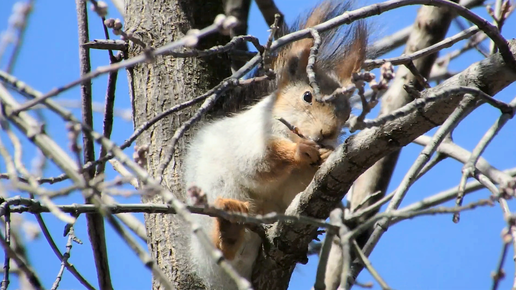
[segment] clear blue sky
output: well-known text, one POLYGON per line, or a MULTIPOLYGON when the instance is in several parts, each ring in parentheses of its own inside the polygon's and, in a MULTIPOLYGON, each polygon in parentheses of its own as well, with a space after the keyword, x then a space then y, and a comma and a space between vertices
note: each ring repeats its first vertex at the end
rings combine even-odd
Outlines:
MULTIPOLYGON (((395 289, 490 289, 492 282, 490 274, 496 267, 502 244, 500 234, 505 225, 499 205, 491 208, 481 208, 471 212, 463 213, 460 224, 452 224, 450 215, 425 217, 403 222, 392 227, 383 237, 371 256, 373 264, 388 284, 395 289)), ((43 93, 55 87, 63 85, 79 77, 75 1, 36 1, 35 6, 15 70, 13 74, 43 93)), ((107 240, 113 285, 117 289, 150 289, 151 275, 135 255, 107 225, 107 240)), ((461 175, 461 164, 452 160, 446 160, 412 186, 402 206, 457 185, 461 175)), ((483 106, 464 121, 454 133, 454 141, 468 150, 472 150, 485 131, 495 122, 499 114, 494 108, 483 106)), ((483 155, 490 163, 501 170, 516 166, 516 122, 512 121, 507 124, 483 155)), ((46 288, 50 288, 60 267, 60 262, 52 252, 45 239, 41 237, 33 241, 27 241, 30 259, 46 288)), ((80 217, 76 227, 76 235, 86 243, 82 245, 74 244, 70 261, 93 285, 97 285, 95 269, 84 217, 80 217)), ((416 15, 417 5, 386 13, 374 18, 377 23, 376 39, 380 38, 412 23, 416 15)), ((297 267, 291 280, 290 289, 310 289, 314 281, 317 258, 313 256, 307 265, 297 267)), ((395 172, 389 191, 397 186, 421 149, 418 145, 409 145, 403 151, 395 172)), ((277 2, 289 21, 316 2, 311 0, 287 0, 277 2)), ((264 44, 267 36, 267 27, 253 2, 250 18, 250 33, 259 37, 264 44)), ((60 144, 67 144, 63 123, 52 114, 46 113, 48 133, 60 144)), ((121 71, 118 79, 116 108, 130 109, 125 71, 121 71)), ((63 223, 47 213, 45 219, 61 250, 65 250, 66 238, 62 237, 63 223)), ((133 130, 132 123, 117 118, 112 138, 119 144, 129 136, 133 130)), ((451 70, 458 71, 483 58, 477 51, 471 51, 451 64, 451 70)), ((498 289, 510 289, 514 272, 513 251, 511 246, 504 268, 507 275, 498 289)), ((0 2, 0 31, 5 31, 14 0, 0 2)), ((90 39, 104 38, 100 18, 90 13, 90 39)), ((93 93, 96 102, 103 102, 106 85, 106 76, 95 79, 93 93)), ((66 270, 59 289, 82 289, 81 284, 66 270)), ((92 68, 110 63, 106 51, 92 51, 92 68)), ((503 34, 508 39, 516 37, 516 23, 514 16, 506 23, 503 34)), ((516 86, 512 85, 495 97, 507 102, 515 96, 516 86)), ((75 88, 62 94, 56 99, 79 100, 79 90, 75 88)), ((82 202, 82 197, 78 192, 71 196, 57 200, 59 204, 82 202)), ((466 197, 465 203, 489 196, 488 190, 482 190, 466 197)), ((375 285, 373 289, 381 289, 365 270, 358 279, 361 283, 373 281, 375 285)), ((54 176, 59 174, 53 165, 49 165, 44 176, 54 176)), ((96 130, 101 130, 102 114, 94 114, 96 130)), ((26 150, 24 159, 29 165, 34 155, 34 150, 26 150)), ((120 202, 130 203, 139 202, 139 197, 119 198, 120 202)), ((109 17, 120 17, 110 3, 109 17)), ((12 277, 11 289, 18 288, 18 282, 12 277)), ((474 10, 487 18, 484 8, 474 10)), ((402 53, 399 49, 387 56, 396 56, 402 53)), ((23 216, 28 221, 35 221, 29 214, 23 216)), ((451 35, 457 32, 456 26, 452 24, 451 35)), ((112 178, 115 174, 109 169, 107 178, 112 178)), ((511 209, 516 210, 516 203, 510 202, 511 209)), ((5 58, 0 61, 0 68, 4 68, 5 58)), ((4 164, 0 163, 0 171, 5 172, 4 164)), ((3 134, 2 141, 9 143, 3 134)), ((127 149, 127 153, 132 155, 132 149, 127 149)), ((453 48, 461 47, 462 42, 453 48)), ((74 110, 78 117, 80 111, 74 110)))

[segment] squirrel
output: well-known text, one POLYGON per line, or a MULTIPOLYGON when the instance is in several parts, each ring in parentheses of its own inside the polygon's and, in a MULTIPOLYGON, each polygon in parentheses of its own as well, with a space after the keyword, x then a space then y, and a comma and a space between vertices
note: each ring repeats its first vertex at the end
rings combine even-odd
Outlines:
MULTIPOLYGON (((320 164, 326 160, 338 143, 338 139, 351 111, 349 96, 340 89, 351 84, 352 74, 359 71, 365 58, 369 32, 364 21, 357 21, 344 30, 339 28, 320 33, 321 41, 320 50, 313 68, 320 91, 319 96, 314 92, 307 74, 307 65, 314 39, 310 38, 300 40, 286 46, 273 56, 271 67, 277 75, 271 94, 264 89, 262 99, 244 111, 206 124, 195 134, 188 147, 185 159, 185 183, 187 187, 195 185, 204 191, 209 202, 226 211, 252 214, 283 213, 297 194, 303 191, 311 181, 320 164), (302 134, 298 134, 279 121, 279 117, 296 127, 302 134)), ((254 262, 261 248, 262 238, 241 224, 232 223, 222 218, 215 218, 203 215, 194 215, 195 220, 207 231, 214 244, 242 277, 250 280, 254 262)), ((192 263, 196 274, 203 280, 208 289, 236 289, 236 285, 204 250, 197 238, 192 235, 191 246, 192 263)), ((282 34, 314 26, 343 13, 351 8, 351 1, 325 0, 304 16, 300 16, 292 28, 285 28, 282 34)))

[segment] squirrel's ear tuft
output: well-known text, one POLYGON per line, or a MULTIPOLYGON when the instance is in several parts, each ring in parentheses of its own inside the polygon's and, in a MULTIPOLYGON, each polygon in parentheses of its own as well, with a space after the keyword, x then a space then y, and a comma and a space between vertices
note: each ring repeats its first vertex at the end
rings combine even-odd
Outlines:
MULTIPOLYGON (((293 81, 306 79, 306 67, 308 63, 308 59, 310 54, 310 50, 314 43, 313 38, 306 38, 294 42, 279 54, 278 61, 283 61, 283 63, 277 63, 276 67, 281 71, 280 76, 280 81, 279 86, 280 88, 293 81)), ((297 24, 294 24, 292 31, 294 31, 296 25, 299 30, 315 26, 324 21, 332 7, 331 1, 324 2, 311 11, 307 18, 303 19, 298 19, 297 24)))
POLYGON ((308 63, 308 59, 310 52, 310 47, 307 49, 295 51, 289 51, 286 57, 284 65, 282 67, 280 74, 280 79, 279 88, 285 87, 289 83, 297 81, 303 81, 306 77, 306 67, 308 63))
POLYGON ((351 40, 347 43, 346 47, 340 57, 340 63, 336 65, 336 72, 340 81, 342 85, 346 85, 350 82, 352 74, 360 70, 366 57, 366 51, 368 40, 368 32, 366 24, 363 22, 358 22, 353 28, 352 34, 353 36, 351 40))
MULTIPOLYGON (((366 50, 368 42, 368 26, 363 20, 359 20, 349 25, 346 25, 320 33, 321 43, 315 66, 315 70, 319 72, 334 72, 342 86, 349 84, 353 73, 359 71, 366 57, 366 50)), ((307 80, 306 71, 310 50, 314 43, 313 38, 306 38, 294 42, 281 49, 273 60, 272 66, 278 74, 279 78, 278 89, 285 87, 290 82, 301 80, 307 80)), ((305 15, 300 16, 292 27, 282 30, 281 35, 298 30, 313 27, 350 10, 354 3, 354 0, 325 0, 305 15)))

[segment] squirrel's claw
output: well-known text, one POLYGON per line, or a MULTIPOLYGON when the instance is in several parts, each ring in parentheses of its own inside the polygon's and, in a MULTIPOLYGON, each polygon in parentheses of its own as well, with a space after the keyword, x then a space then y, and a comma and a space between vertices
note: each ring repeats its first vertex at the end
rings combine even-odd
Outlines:
POLYGON ((320 162, 318 163, 320 164, 324 163, 331 154, 333 151, 333 149, 329 148, 323 148, 319 149, 320 162))

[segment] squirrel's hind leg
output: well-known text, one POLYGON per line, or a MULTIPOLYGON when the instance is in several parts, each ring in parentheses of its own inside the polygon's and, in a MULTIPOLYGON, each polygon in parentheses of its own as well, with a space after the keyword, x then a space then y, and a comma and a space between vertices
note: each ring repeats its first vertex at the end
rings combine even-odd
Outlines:
MULTIPOLYGON (((245 229, 244 225, 234 223, 222 218, 215 218, 215 225, 212 234, 212 239, 216 247, 221 250, 225 258, 232 261, 234 259, 244 240, 245 229)), ((249 213, 249 203, 233 199, 218 198, 215 202, 216 207, 228 212, 249 213)))

